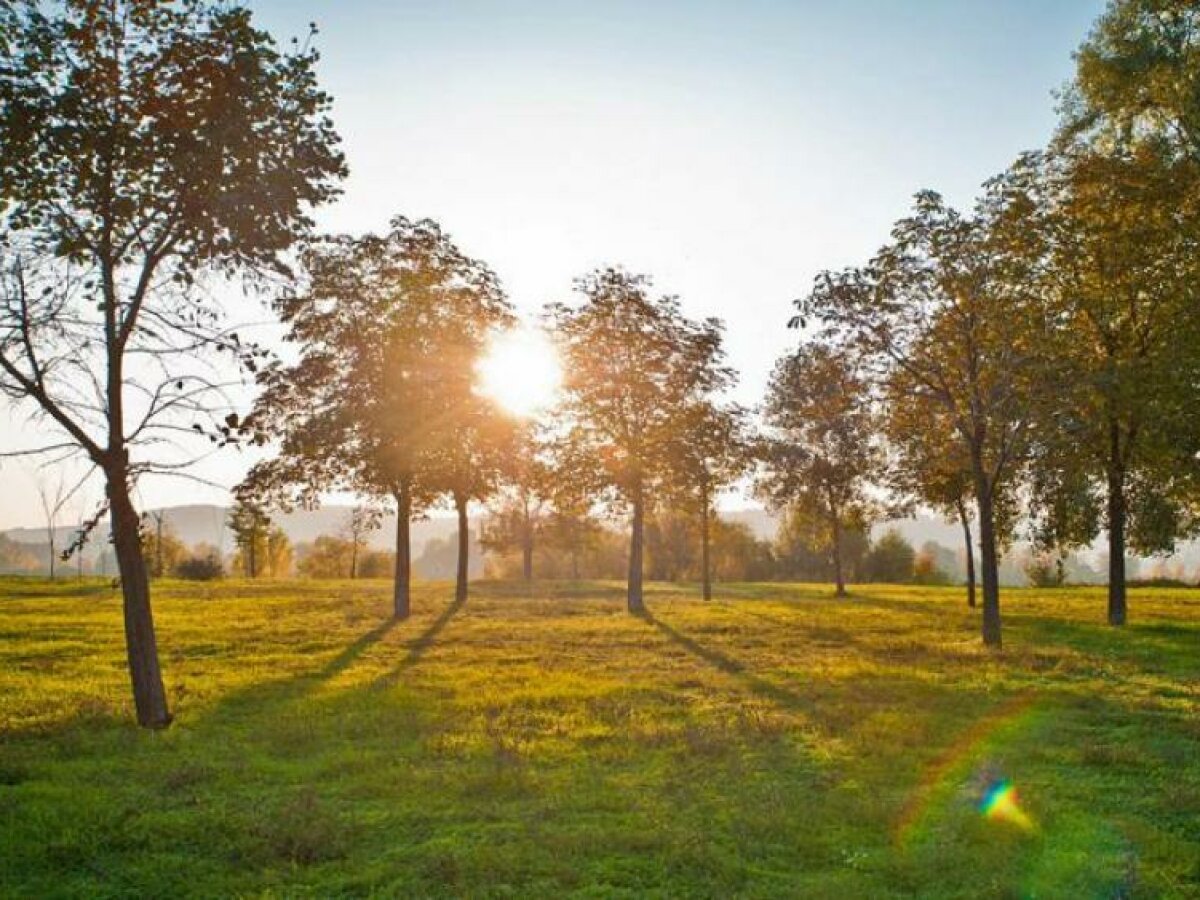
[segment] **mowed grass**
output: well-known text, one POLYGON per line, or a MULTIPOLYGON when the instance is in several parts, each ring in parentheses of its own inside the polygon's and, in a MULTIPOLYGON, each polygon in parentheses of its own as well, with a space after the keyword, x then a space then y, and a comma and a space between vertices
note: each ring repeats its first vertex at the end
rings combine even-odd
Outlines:
POLYGON ((1200 591, 1134 590, 1128 628, 1108 629, 1100 590, 1005 591, 1006 649, 987 653, 958 589, 869 587, 840 602, 824 586, 727 585, 706 605, 687 587, 652 586, 645 619, 626 614, 620 585, 475 584, 468 604, 455 608, 448 585, 420 585, 410 622, 389 623, 389 583, 263 582, 157 586, 155 601, 165 678, 177 718, 170 730, 149 734, 132 726, 117 596, 106 586, 0 581, 0 893, 11 896, 437 896, 1200 897, 1200 591), (1004 778, 1015 786, 1030 826, 981 814, 983 792, 1004 778))

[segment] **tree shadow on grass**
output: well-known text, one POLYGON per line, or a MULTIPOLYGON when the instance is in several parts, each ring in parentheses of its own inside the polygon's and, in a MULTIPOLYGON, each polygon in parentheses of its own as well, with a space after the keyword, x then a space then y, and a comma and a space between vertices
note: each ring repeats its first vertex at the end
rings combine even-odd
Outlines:
POLYGON ((1037 615, 1020 615, 1012 617, 1007 625, 1010 631, 1038 644, 1066 647, 1093 657, 1130 663, 1147 672, 1165 672, 1175 676, 1184 676, 1200 672, 1200 658, 1195 653, 1195 647, 1200 645, 1200 629, 1183 623, 1134 623, 1118 629, 1101 622, 1088 622, 1037 615))
POLYGON ((812 700, 787 688, 774 683, 752 672, 739 660, 723 652, 704 645, 658 618, 650 610, 645 610, 639 616, 673 642, 712 667, 741 681, 752 691, 790 710, 804 713, 815 718, 817 712, 816 705, 812 700))
POLYGON ((382 688, 394 684, 403 672, 415 666, 432 646, 453 617, 465 607, 465 602, 456 600, 450 603, 424 631, 409 643, 408 653, 392 669, 376 678, 372 684, 372 688, 382 688))

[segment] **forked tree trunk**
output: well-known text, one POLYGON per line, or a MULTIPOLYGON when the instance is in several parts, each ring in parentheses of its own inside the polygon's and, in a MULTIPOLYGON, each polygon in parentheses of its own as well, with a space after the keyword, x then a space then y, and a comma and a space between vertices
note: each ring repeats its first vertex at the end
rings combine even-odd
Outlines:
POLYGON ((148 572, 142 552, 139 530, 139 519, 129 496, 127 464, 117 464, 106 470, 106 486, 111 512, 113 541, 122 587, 127 656, 138 722, 142 727, 163 728, 170 724, 171 720, 160 669, 150 595, 148 572))
POLYGON ((632 499, 632 513, 627 592, 627 608, 630 613, 641 614, 645 611, 643 592, 643 554, 644 532, 644 499, 642 486, 639 480, 634 489, 632 499))
POLYGON ((974 553, 968 509, 961 497, 956 503, 964 535, 964 543, 966 558, 967 599, 969 608, 976 608, 976 578, 974 553))
POLYGON ((712 592, 710 558, 710 515, 708 490, 704 488, 701 493, 701 521, 702 551, 702 592, 703 600, 708 601, 712 600, 712 592))
POLYGON ((458 523, 457 541, 458 545, 455 596, 455 602, 460 604, 466 601, 468 593, 469 535, 469 523, 467 513, 467 497, 455 493, 454 500, 458 523))
POLYGON ((393 494, 397 504, 397 515, 393 601, 393 617, 400 620, 408 618, 411 612, 410 588, 411 582, 411 548, 410 537, 412 506, 411 491, 407 485, 403 485, 393 494))
MULTIPOLYGON (((1111 461, 1107 479, 1107 523, 1109 558, 1107 619, 1110 626, 1124 626, 1127 616, 1126 555, 1126 530, 1127 510, 1125 494, 1124 473, 1118 462, 1111 461)), ((1114 452, 1116 449, 1116 438, 1114 438, 1114 452)))
POLYGON ((975 481, 979 520, 983 603, 982 638, 986 646, 998 648, 1002 646, 1002 633, 1000 607, 997 557, 992 487, 982 469, 982 465, 975 464, 975 481))

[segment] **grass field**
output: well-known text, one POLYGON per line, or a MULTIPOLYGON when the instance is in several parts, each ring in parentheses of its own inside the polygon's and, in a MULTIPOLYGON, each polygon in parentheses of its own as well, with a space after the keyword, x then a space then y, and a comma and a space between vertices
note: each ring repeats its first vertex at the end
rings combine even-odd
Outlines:
POLYGON ((388 583, 230 582, 213 586, 166 583, 155 594, 161 652, 177 723, 164 733, 144 733, 131 725, 118 599, 107 586, 0 580, 0 894, 7 896, 427 896, 1200 897, 1200 591, 1134 590, 1129 628, 1105 627, 1099 590, 1006 591, 1006 649, 985 653, 958 589, 870 587, 836 602, 824 586, 725 585, 707 606, 683 588, 651 587, 646 619, 626 615, 620 585, 476 585, 466 606, 453 608, 449 585, 420 585, 411 622, 389 624, 388 583), (1002 779, 1017 788, 1019 810, 1006 818, 983 815, 981 797, 1002 779))

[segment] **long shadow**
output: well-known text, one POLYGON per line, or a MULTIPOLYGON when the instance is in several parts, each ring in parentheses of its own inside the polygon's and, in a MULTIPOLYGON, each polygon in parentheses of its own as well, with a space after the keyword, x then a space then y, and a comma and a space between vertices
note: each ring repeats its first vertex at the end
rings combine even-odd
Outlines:
POLYGON ((369 648, 384 638, 399 623, 396 619, 390 618, 354 641, 349 645, 319 671, 310 677, 318 681, 325 681, 333 678, 345 671, 354 662, 369 648))
POLYGON ((448 605, 427 629, 410 642, 408 653, 391 670, 376 678, 372 684, 373 688, 385 687, 395 683, 402 673, 416 665, 435 642, 448 623, 466 604, 462 601, 454 601, 448 605))
POLYGON ((761 677, 748 670, 744 663, 720 651, 704 645, 654 616, 648 609, 639 615, 670 640, 716 669, 741 681, 754 692, 771 700, 781 706, 813 715, 817 712, 815 703, 804 696, 761 677))

